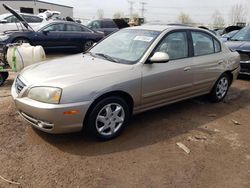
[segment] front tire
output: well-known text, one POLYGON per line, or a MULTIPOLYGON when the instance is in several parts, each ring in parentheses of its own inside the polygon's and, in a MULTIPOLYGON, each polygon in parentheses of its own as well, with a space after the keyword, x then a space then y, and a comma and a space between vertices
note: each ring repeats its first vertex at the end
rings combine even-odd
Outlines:
POLYGON ((212 102, 220 102, 224 99, 228 92, 230 85, 230 79, 228 75, 229 74, 224 73, 224 75, 223 73, 219 79, 218 79, 213 88, 211 92, 209 97, 212 102))
POLYGON ((89 114, 87 118, 87 123, 88 131, 94 136, 98 139, 104 141, 112 139, 116 137, 121 134, 126 125, 130 115, 129 108, 129 107, 125 100, 119 97, 113 96, 104 99, 98 102, 93 108, 89 114))

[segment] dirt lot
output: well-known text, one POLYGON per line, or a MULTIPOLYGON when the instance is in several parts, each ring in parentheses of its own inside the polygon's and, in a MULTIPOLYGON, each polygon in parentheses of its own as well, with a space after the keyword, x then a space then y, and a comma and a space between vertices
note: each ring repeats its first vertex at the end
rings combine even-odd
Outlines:
POLYGON ((49 135, 35 130, 17 115, 10 93, 10 88, 15 75, 13 73, 10 78, 0 90, 0 176, 19 183, 19 186, 8 184, 0 178, 0 187, 127 187, 213 187, 228 187, 233 188, 250 187, 250 78, 236 81, 230 91, 228 96, 223 103, 215 104, 210 103, 204 98, 193 99, 141 114, 133 117, 129 126, 120 137, 112 141, 101 143, 89 138, 84 137, 80 134, 58 135, 49 135), (190 154, 186 153, 176 145, 177 141, 183 143, 191 150, 190 154))

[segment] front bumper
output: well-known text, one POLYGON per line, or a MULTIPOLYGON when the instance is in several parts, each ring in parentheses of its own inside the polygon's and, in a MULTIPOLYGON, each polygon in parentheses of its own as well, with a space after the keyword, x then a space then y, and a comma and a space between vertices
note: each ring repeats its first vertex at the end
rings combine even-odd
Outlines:
POLYGON ((16 91, 15 82, 12 87, 11 92, 15 102, 17 110, 22 117, 36 128, 40 130, 48 133, 57 134, 65 133, 78 132, 82 130, 84 118, 91 103, 90 101, 85 102, 68 104, 57 104, 59 105, 52 104, 48 104, 35 101, 26 97, 18 97, 23 94, 21 93, 18 95, 16 91), (81 112, 74 115, 66 115, 63 113, 72 110, 81 112))

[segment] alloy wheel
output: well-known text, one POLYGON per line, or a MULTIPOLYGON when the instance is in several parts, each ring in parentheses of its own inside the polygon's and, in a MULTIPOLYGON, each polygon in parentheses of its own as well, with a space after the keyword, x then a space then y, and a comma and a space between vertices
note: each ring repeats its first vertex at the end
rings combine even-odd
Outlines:
POLYGON ((125 112, 123 108, 120 104, 115 103, 111 103, 103 107, 99 112, 96 118, 96 123, 95 121, 96 127, 96 131, 97 129, 98 133, 104 136, 109 136, 113 135, 119 131, 119 130, 122 126, 125 120, 125 112))
POLYGON ((229 82, 227 78, 226 77, 222 77, 219 81, 216 88, 216 94, 218 98, 218 99, 222 99, 226 94, 229 86, 229 82))

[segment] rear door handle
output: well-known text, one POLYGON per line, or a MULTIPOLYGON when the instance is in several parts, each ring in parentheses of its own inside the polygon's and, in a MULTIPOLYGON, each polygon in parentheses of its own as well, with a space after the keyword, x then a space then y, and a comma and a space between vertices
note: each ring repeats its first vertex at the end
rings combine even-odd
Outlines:
POLYGON ((191 67, 188 67, 184 68, 184 71, 187 72, 191 70, 191 67))

